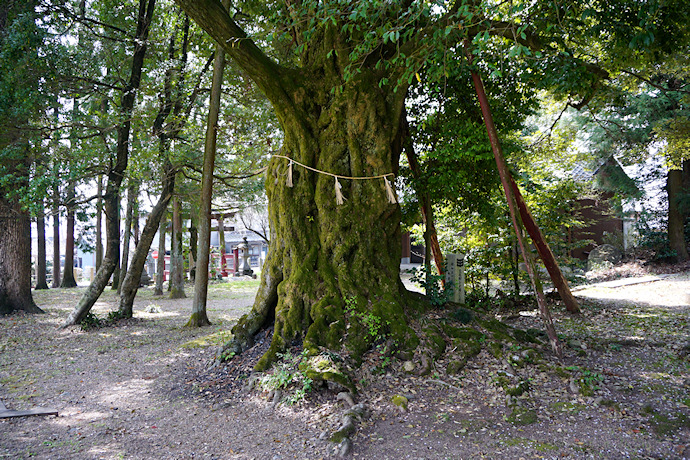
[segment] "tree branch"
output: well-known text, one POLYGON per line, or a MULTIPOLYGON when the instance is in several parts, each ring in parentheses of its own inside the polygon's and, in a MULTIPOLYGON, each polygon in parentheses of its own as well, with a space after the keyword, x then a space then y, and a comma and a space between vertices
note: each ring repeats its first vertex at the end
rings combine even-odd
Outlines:
MULTIPOLYGON (((222 175, 213 174, 214 179, 229 187, 236 188, 236 185, 232 184, 231 185, 231 181, 240 180, 251 178, 263 174, 266 170, 266 168, 262 168, 257 171, 234 175, 232 174, 220 176, 222 175)), ((190 164, 185 164, 184 168, 188 169, 196 173, 201 174, 202 170, 190 164)), ((195 177, 186 174, 183 169, 185 177, 192 180, 199 181, 199 179, 195 177)))
POLYGON ((622 73, 624 73, 634 77, 653 87, 662 91, 666 94, 668 92, 675 92, 679 93, 690 94, 690 91, 682 89, 671 89, 662 85, 655 83, 649 79, 644 77, 637 73, 632 71, 622 70, 622 73))
POLYGON ((294 111, 292 98, 286 93, 287 83, 297 77, 297 73, 281 66, 267 56, 247 35, 235 22, 218 0, 174 0, 203 29, 222 46, 225 51, 242 70, 246 72, 273 104, 277 111, 282 111, 282 115, 286 115, 294 111))

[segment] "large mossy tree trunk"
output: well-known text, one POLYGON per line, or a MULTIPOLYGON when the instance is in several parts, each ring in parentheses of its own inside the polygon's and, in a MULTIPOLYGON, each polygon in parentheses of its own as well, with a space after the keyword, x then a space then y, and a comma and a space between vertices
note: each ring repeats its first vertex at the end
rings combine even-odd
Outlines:
MULTIPOLYGON (((347 327, 345 302, 354 302, 358 309, 380 318, 394 341, 401 347, 416 346, 415 334, 408 328, 404 308, 407 293, 400 280, 400 207, 388 201, 383 180, 340 180, 345 201, 342 205, 336 204, 335 179, 329 175, 316 173, 294 165, 292 188, 286 185, 288 161, 275 157, 270 163, 266 181, 271 229, 269 252, 262 271, 262 281, 252 312, 243 318, 233 330, 235 352, 251 344, 251 335, 274 320, 276 325, 270 349, 257 365, 259 369, 266 367, 275 356, 296 341, 303 341, 305 348, 315 351, 322 348, 334 350, 345 348, 356 356, 361 355, 371 344, 367 336, 347 327)), ((340 96, 331 96, 330 89, 335 82, 323 82, 308 89, 313 95, 309 102, 324 101, 320 104, 298 106, 290 118, 281 119, 286 134, 281 154, 321 171, 351 177, 375 176, 396 171, 400 152, 392 148, 396 140, 401 112, 399 101, 379 89, 374 81, 361 78, 348 84, 340 96)), ((304 88, 294 87, 295 103, 304 88)))
POLYGON ((385 327, 385 332, 399 348, 414 349, 419 340, 407 324, 406 305, 408 296, 399 276, 401 250, 400 205, 388 201, 383 179, 363 180, 340 179, 345 204, 336 205, 335 180, 330 174, 352 177, 378 176, 397 172, 400 152, 399 129, 406 88, 378 87, 382 77, 397 81, 397 76, 370 63, 358 68, 359 73, 350 80, 345 77, 351 43, 339 36, 339 26, 325 26, 314 33, 303 57, 301 69, 290 69, 280 66, 265 55, 234 22, 218 1, 175 0, 224 48, 226 52, 256 83, 271 102, 284 132, 282 155, 323 172, 317 173, 293 164, 293 188, 286 184, 289 161, 275 156, 269 163, 266 182, 271 233, 268 255, 263 267, 260 287, 251 312, 243 317, 233 329, 234 338, 225 348, 223 355, 240 352, 252 344, 254 334, 263 327, 274 325, 273 338, 269 349, 255 367, 264 370, 279 352, 300 341, 311 353, 321 349, 346 350, 357 360, 376 340, 348 319, 346 307, 378 318, 385 327))

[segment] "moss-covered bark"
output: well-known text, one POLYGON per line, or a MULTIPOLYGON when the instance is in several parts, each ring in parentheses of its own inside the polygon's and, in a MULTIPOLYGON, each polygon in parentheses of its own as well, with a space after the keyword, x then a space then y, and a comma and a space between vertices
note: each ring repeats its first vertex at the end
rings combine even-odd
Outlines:
MULTIPOLYGON (((336 205, 334 177, 293 166, 293 188, 286 184, 288 160, 275 157, 270 164, 266 181, 272 234, 268 257, 263 270, 262 284, 251 313, 243 318, 234 329, 235 339, 226 349, 236 353, 251 345, 251 335, 275 319, 274 337, 270 349, 256 367, 265 368, 276 355, 294 342, 303 341, 305 348, 315 351, 321 348, 334 350, 345 349, 360 356, 375 337, 362 332, 356 321, 348 321, 345 309, 346 299, 352 299, 360 311, 380 319, 382 326, 380 334, 389 336, 400 348, 416 343, 413 332, 407 327, 404 309, 406 292, 399 279, 400 247, 400 207, 387 201, 383 180, 340 180, 345 201, 343 205, 336 205)), ((395 148, 401 110, 399 98, 390 97, 371 80, 362 78, 344 85, 342 92, 334 95, 329 90, 338 83, 325 76, 319 86, 295 87, 292 94, 296 109, 291 118, 284 118, 285 140, 281 154, 322 171, 349 177, 375 176, 396 171, 400 151, 395 148)))
MULTIPOLYGON (((257 365, 258 370, 266 368, 278 353, 294 343, 302 342, 307 350, 347 350, 356 357, 377 338, 366 333, 367 323, 356 318, 369 315, 382 325, 378 335, 385 336, 400 348, 415 347, 418 340, 406 323, 407 292, 399 279, 400 247, 400 206, 388 202, 383 180, 340 180, 345 201, 343 205, 336 205, 334 177, 293 166, 293 188, 286 185, 288 160, 273 157, 269 165, 266 183, 271 231, 268 257, 263 268, 262 282, 252 310, 233 328, 234 340, 225 347, 222 357, 239 352, 251 345, 253 335, 262 327, 274 324, 274 334, 270 348, 257 365), (356 306, 350 314, 346 309, 346 300, 356 306)), ((354 177, 374 176, 397 171, 401 143, 399 129, 406 87, 379 86, 383 78, 398 81, 393 71, 376 65, 376 59, 363 63, 351 79, 345 76, 354 42, 352 37, 342 34, 341 25, 329 22, 316 27, 303 47, 299 69, 283 67, 265 54, 250 40, 216 0, 177 0, 184 10, 222 46, 230 58, 250 76, 271 102, 284 132, 284 141, 281 154, 308 166, 332 174, 354 177)), ((297 24, 307 28, 308 20, 297 24)))

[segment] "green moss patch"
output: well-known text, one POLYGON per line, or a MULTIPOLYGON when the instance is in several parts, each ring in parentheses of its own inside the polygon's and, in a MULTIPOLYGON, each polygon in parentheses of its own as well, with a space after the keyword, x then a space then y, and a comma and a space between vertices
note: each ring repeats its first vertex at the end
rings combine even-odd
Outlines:
POLYGON ((517 426, 523 426, 533 424, 538 421, 536 411, 532 409, 528 409, 520 407, 515 407, 511 413, 511 414, 505 417, 505 420, 517 426))
POLYGON ((556 402, 550 406, 555 410, 561 412, 568 412, 573 414, 577 414, 586 409, 588 407, 583 404, 578 403, 574 402, 556 402))
POLYGON ((338 361, 331 354, 320 354, 302 360, 299 366, 300 371, 307 377, 315 381, 328 381, 336 383, 351 391, 352 393, 356 393, 356 388, 351 378, 343 368, 342 363, 338 361))
POLYGON ((221 331, 191 340, 180 345, 181 348, 186 348, 190 349, 199 348, 205 348, 211 346, 218 346, 223 344, 232 339, 233 335, 231 332, 226 330, 227 331, 221 331))
POLYGON ((392 403, 403 410, 406 411, 408 410, 408 400, 405 396, 399 395, 394 395, 391 400, 392 403))

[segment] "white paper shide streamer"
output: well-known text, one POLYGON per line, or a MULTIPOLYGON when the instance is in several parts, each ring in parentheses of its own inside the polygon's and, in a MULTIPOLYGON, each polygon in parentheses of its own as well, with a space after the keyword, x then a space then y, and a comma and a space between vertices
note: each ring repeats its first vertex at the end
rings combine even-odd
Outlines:
POLYGON ((287 173, 286 185, 289 187, 293 187, 293 162, 294 161, 290 160, 287 173))
POLYGON ((390 203, 393 204, 397 203, 397 199, 396 198, 390 182, 387 178, 388 177, 383 177, 384 182, 387 196, 390 203))
POLYGON ((343 197, 341 189, 342 189, 342 185, 338 182, 338 177, 335 177, 335 186, 336 204, 341 206, 344 202, 345 198, 343 197))

